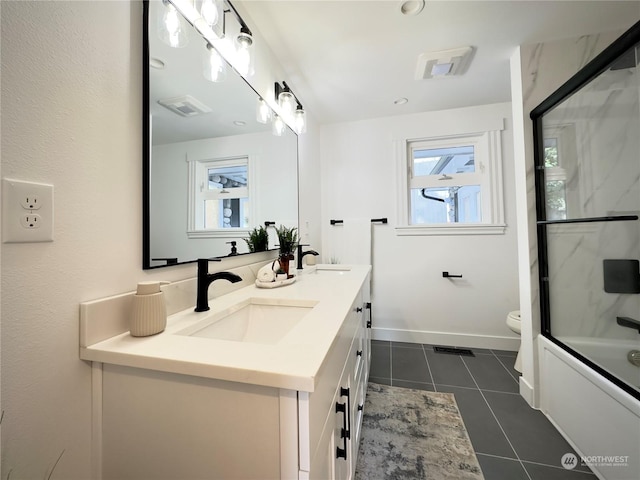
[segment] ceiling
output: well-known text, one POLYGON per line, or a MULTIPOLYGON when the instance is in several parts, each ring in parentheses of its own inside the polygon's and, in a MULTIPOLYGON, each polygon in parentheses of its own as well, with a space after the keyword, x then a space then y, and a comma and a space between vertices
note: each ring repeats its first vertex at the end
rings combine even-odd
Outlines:
POLYGON ((248 24, 264 37, 285 70, 287 82, 309 113, 320 123, 331 123, 510 101, 510 80, 509 59, 518 45, 575 37, 586 34, 627 29, 640 19, 640 1, 427 1, 422 12, 414 16, 403 15, 400 10, 401 0, 295 0, 236 0, 248 24), (418 57, 421 53, 465 47, 474 46, 474 55, 466 73, 458 76, 419 80, 414 79, 418 57), (397 106, 393 101, 403 97, 409 101, 397 106))

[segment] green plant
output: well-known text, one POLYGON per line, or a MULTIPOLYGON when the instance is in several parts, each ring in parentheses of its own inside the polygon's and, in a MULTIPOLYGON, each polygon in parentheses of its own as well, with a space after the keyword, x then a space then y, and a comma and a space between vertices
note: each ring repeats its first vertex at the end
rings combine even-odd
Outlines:
POLYGON ((280 224, 280 227, 276 227, 276 231, 278 236, 280 256, 292 256, 297 246, 298 240, 297 227, 288 228, 280 224))
POLYGON ((249 234, 249 239, 244 239, 248 246, 250 253, 259 252, 268 250, 268 233, 266 229, 262 226, 254 228, 249 234))

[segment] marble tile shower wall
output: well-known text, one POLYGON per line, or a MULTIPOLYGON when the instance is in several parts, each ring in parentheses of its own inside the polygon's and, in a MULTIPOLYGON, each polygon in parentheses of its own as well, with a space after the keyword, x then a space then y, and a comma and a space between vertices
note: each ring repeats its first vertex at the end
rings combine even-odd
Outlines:
MULTIPOLYGON (((640 214, 640 130, 639 75, 636 68, 606 72, 552 113, 545 122, 559 142, 558 150, 561 166, 565 171, 567 218, 591 217, 640 214)), ((622 222, 588 223, 553 225, 548 228, 548 255, 552 328, 555 336, 570 336, 627 339, 636 339, 638 332, 617 326, 616 315, 637 318, 640 311, 640 295, 608 293, 604 291, 603 259, 640 259, 640 221, 622 222)))

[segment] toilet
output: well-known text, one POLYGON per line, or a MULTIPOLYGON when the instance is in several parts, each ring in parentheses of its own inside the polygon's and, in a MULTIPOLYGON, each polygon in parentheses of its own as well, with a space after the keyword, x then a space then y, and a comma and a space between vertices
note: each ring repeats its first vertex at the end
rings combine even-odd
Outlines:
MULTIPOLYGON (((521 319, 520 310, 512 311, 507 315, 506 323, 510 330, 519 335, 521 334, 521 319)), ((519 348, 517 356, 515 361, 514 368, 518 372, 522 373, 521 364, 521 348, 519 348)))

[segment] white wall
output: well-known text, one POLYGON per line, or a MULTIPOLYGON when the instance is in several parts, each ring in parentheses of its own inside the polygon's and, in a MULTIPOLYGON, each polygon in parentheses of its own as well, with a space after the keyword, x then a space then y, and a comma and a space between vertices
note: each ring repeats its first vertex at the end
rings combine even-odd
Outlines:
POLYGON ((511 57, 511 83, 514 130, 514 149, 516 172, 518 235, 519 280, 522 330, 522 351, 523 374, 520 380, 520 391, 530 404, 537 405, 538 401, 535 395, 538 378, 535 340, 540 331, 540 314, 539 303, 535 200, 533 169, 533 141, 532 124, 529 115, 532 110, 619 36, 621 32, 613 32, 605 34, 585 36, 580 38, 523 46, 519 47, 511 57))
POLYGON ((373 295, 374 337, 399 340, 452 345, 517 349, 518 339, 505 325, 507 313, 518 308, 517 267, 514 172, 512 144, 511 106, 507 103, 322 126, 322 196, 323 248, 327 250, 330 232, 329 219, 388 217, 390 224, 373 226, 373 295), (395 234, 397 202, 394 139, 477 132, 482 118, 505 119, 506 128, 502 133, 502 143, 506 231, 504 235, 401 236, 395 234), (443 270, 464 275, 462 281, 452 281, 442 277, 443 270))
MULTIPOLYGON (((142 5, 138 2, 114 1, 27 2, 2 2, 2 87, 2 176, 53 184, 55 188, 55 241, 51 243, 2 245, 2 363, 2 478, 45 478, 62 453, 52 478, 87 480, 91 471, 91 366, 79 359, 79 303, 133 290, 138 281, 154 279, 177 280, 195 276, 195 267, 191 265, 142 272, 142 159, 142 5)), ((306 215, 313 220, 313 211, 319 211, 318 196, 305 200, 306 215)), ((276 65, 271 79, 265 74, 264 85, 283 75, 276 65)), ((301 159, 302 170, 313 172, 312 159, 301 159)), ((301 151, 313 158, 313 149, 301 146, 301 151)))

